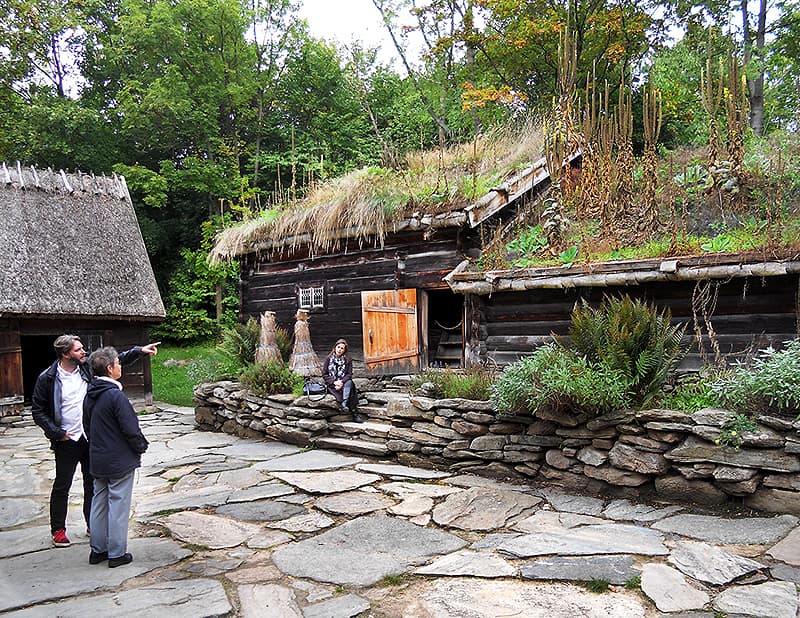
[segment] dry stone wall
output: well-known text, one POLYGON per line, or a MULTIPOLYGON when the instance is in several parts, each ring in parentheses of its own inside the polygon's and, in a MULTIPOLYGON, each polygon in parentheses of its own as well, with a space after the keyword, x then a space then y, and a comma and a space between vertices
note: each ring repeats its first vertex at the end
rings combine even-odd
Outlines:
POLYGON ((578 414, 497 416, 487 402, 458 399, 433 399, 386 392, 362 392, 361 411, 369 421, 359 425, 340 415, 332 397, 317 399, 287 395, 259 397, 235 382, 217 382, 199 386, 196 390, 196 423, 202 430, 221 431, 247 437, 268 437, 298 445, 336 447, 391 458, 408 465, 533 477, 574 490, 644 497, 652 496, 701 504, 739 503, 760 510, 800 515, 800 422, 791 418, 758 416, 758 431, 742 433, 740 448, 715 444, 731 412, 709 408, 690 415, 670 410, 621 411, 592 419, 578 414))

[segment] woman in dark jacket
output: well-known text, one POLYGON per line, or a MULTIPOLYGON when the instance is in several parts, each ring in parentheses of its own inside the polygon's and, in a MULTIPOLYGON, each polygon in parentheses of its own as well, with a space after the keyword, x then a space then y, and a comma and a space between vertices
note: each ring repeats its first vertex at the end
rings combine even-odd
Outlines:
POLYGON ((136 413, 125 395, 119 382, 122 372, 117 352, 113 347, 103 347, 92 353, 88 361, 95 377, 89 386, 84 400, 83 425, 89 444, 89 467, 94 480, 94 490, 90 518, 90 564, 98 564, 108 559, 108 566, 112 568, 130 563, 134 557, 126 551, 131 499, 135 471, 141 464, 141 455, 148 448, 148 442, 141 431, 136 413))
POLYGON ((352 379, 353 369, 353 363, 348 351, 347 341, 339 338, 334 345, 333 349, 323 362, 322 373, 328 392, 334 396, 344 412, 352 415, 353 420, 358 423, 364 422, 357 409, 358 397, 357 391, 352 379))

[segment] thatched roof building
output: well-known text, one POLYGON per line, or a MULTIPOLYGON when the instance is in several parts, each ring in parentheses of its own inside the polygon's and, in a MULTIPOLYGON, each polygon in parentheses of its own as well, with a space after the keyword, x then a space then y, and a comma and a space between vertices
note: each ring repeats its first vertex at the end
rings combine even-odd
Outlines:
MULTIPOLYGON (((0 171, 0 244, 3 248, 0 261, 0 372, 4 376, 2 398, 30 392, 35 375, 53 360, 52 340, 64 331, 81 335, 87 349, 108 345, 124 348, 145 341, 148 324, 163 319, 165 313, 124 177, 45 170, 2 163, 0 171)), ((150 392, 149 365, 146 372, 135 367, 126 380, 136 394, 150 392)))

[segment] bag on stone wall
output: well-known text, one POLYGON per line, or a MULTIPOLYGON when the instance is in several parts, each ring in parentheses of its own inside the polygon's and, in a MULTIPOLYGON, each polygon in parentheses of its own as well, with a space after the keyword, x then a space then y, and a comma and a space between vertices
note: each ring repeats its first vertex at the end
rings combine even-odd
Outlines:
POLYGON ((327 388, 325 384, 312 380, 307 379, 304 384, 303 389, 303 394, 306 396, 324 396, 327 392, 327 388))

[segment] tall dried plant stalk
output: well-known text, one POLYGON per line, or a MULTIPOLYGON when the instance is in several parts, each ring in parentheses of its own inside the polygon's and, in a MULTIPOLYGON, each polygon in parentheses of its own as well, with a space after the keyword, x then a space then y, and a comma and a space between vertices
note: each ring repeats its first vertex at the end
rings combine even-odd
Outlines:
POLYGON ((748 94, 745 74, 736 54, 732 52, 728 56, 728 85, 725 91, 725 102, 727 133, 726 146, 731 167, 731 175, 735 177, 739 190, 733 194, 731 201, 734 206, 744 206, 744 197, 743 184, 745 180, 744 159, 744 136, 749 124, 748 94))
POLYGON ((723 70, 721 64, 719 67, 719 79, 715 81, 712 77, 711 72, 711 61, 707 58, 705 71, 701 70, 701 100, 705 111, 709 118, 709 145, 708 160, 713 166, 719 158, 719 130, 718 119, 723 97, 723 70))
POLYGON ((642 206, 641 231, 648 235, 660 230, 657 196, 658 185, 656 147, 661 128, 662 118, 662 106, 661 93, 651 87, 644 90, 643 99, 643 135, 644 141, 642 187, 642 206))

